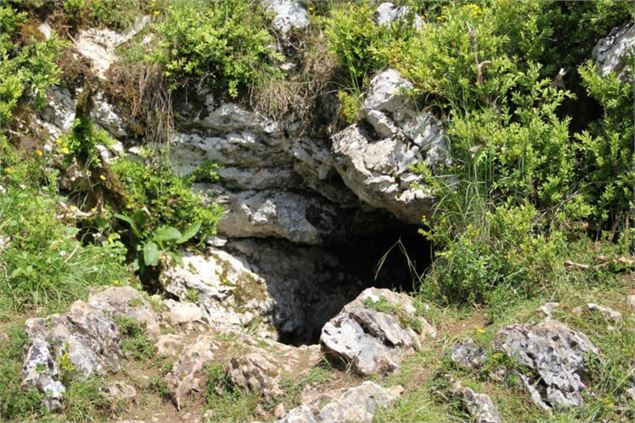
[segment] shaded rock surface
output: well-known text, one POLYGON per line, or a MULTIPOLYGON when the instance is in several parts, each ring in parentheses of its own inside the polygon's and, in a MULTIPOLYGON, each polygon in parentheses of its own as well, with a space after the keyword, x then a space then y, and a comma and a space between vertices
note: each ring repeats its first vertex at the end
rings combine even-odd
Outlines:
POLYGON ((615 73, 621 81, 625 81, 630 78, 626 71, 626 67, 629 55, 635 54, 635 25, 632 21, 619 27, 613 28, 607 36, 598 41, 592 52, 592 57, 602 76, 606 76, 610 73, 615 73))
POLYGON ((180 132, 176 134, 171 160, 178 173, 187 175, 208 162, 220 164, 218 181, 198 183, 195 188, 226 207, 227 213, 219 225, 219 233, 233 238, 252 237, 277 237, 304 244, 327 244, 341 242, 351 234, 368 233, 370 229, 391 224, 386 214, 364 207, 337 178, 329 148, 321 142, 286 132, 285 122, 276 122, 262 115, 232 103, 219 103, 208 94, 198 107, 191 106, 180 132))
POLYGON ((205 256, 185 254, 182 265, 173 266, 162 272, 161 281, 166 290, 185 301, 194 292, 204 320, 211 326, 242 327, 253 325, 259 335, 270 338, 289 337, 298 343, 306 343, 316 339, 323 324, 360 291, 362 284, 353 276, 344 274, 338 258, 322 247, 299 247, 281 240, 246 239, 227 242, 222 250, 211 246, 205 256))
POLYGON ((323 351, 337 360, 342 360, 356 372, 365 376, 392 371, 398 368, 400 360, 405 353, 420 347, 422 341, 428 336, 434 336, 435 330, 422 318, 418 317, 410 297, 404 294, 399 294, 385 289, 367 288, 354 301, 346 305, 340 313, 323 326, 320 341, 323 351), (419 333, 407 324, 416 325, 419 333), (409 316, 410 322, 403 321, 404 316, 409 316))
POLYGON ((370 423, 379 408, 387 406, 393 403, 401 393, 401 387, 394 387, 386 389, 373 382, 367 381, 356 387, 340 389, 326 392, 309 394, 304 396, 302 405, 291 410, 286 417, 278 421, 278 423, 330 423, 334 422, 343 423, 370 423))
POLYGON ((434 116, 426 112, 418 112, 406 92, 414 87, 395 70, 387 70, 373 77, 364 101, 363 111, 365 122, 354 124, 332 136, 332 152, 336 168, 346 186, 364 202, 376 208, 388 210, 404 222, 418 224, 425 213, 429 212, 433 199, 430 192, 426 191, 422 178, 411 169, 420 162, 432 166, 449 161, 449 148, 440 123, 434 116))
POLYGON ((582 399, 581 392, 586 388, 581 378, 584 371, 584 361, 587 354, 598 354, 599 350, 585 335, 569 328, 565 325, 554 320, 547 319, 535 324, 522 325, 518 324, 503 328, 497 335, 494 341, 494 347, 535 371, 540 378, 540 384, 536 386, 540 391, 543 401, 554 408, 563 408, 582 405, 582 399))

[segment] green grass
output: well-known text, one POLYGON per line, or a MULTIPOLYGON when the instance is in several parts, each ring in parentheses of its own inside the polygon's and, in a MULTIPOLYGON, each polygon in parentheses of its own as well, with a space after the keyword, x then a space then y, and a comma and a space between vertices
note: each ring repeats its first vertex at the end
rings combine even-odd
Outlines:
POLYGON ((11 239, 0 257, 0 316, 26 312, 46 313, 65 309, 74 300, 85 297, 90 286, 125 283, 130 276, 125 263, 125 248, 119 243, 83 244, 76 239, 78 228, 64 224, 57 217, 59 211, 55 202, 63 199, 41 189, 8 185, 4 194, 0 196, 0 234, 11 239))
POLYGON ((156 357, 156 348, 146 334, 146 325, 128 316, 120 316, 114 320, 118 326, 122 336, 120 344, 122 352, 126 358, 137 360, 148 360, 156 357))

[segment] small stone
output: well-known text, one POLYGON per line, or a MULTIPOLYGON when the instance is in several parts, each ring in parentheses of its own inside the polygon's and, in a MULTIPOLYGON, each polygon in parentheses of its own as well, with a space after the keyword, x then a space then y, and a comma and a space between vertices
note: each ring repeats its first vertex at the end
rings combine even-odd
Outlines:
POLYGON ((479 423, 502 423, 502 419, 496 407, 490 397, 484 394, 480 394, 471 389, 472 388, 463 387, 459 380, 455 380, 452 376, 448 375, 446 376, 452 385, 451 390, 453 394, 459 396, 464 406, 472 418, 472 421, 479 423))
POLYGON ((554 309, 559 307, 561 303, 557 302, 549 302, 544 304, 544 305, 540 307, 540 311, 544 313, 546 318, 551 318, 554 309))
POLYGON ((477 368, 483 365, 486 360, 486 352, 484 348, 478 345, 470 338, 452 347, 450 351, 450 356, 453 362, 467 369, 477 368))
POLYGON ((116 381, 107 384, 102 390, 107 398, 112 401, 127 400, 133 400, 137 395, 136 389, 132 386, 122 381, 116 381))
POLYGON ((626 298, 627 303, 633 313, 635 313, 635 294, 631 295, 628 295, 626 298))
POLYGON ((613 323, 618 324, 622 322, 623 320, 621 313, 610 308, 605 306, 600 305, 593 303, 587 303, 587 307, 589 311, 599 313, 605 318, 613 323))

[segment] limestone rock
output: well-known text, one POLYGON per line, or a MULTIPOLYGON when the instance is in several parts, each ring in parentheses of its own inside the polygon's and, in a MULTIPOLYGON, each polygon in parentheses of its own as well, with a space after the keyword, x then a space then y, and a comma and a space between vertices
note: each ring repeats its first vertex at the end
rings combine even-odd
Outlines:
POLYGON ((147 15, 138 20, 124 33, 120 33, 107 29, 90 28, 86 30, 81 30, 77 38, 73 43, 78 52, 85 57, 91 62, 96 75, 102 79, 106 79, 106 72, 110 67, 118 58, 115 52, 116 47, 130 40, 150 22, 150 18, 147 15))
POLYGON ((177 360, 168 374, 164 378, 170 390, 175 406, 180 410, 183 403, 187 396, 193 391, 200 391, 206 381, 204 377, 203 370, 205 365, 213 360, 216 352, 219 348, 219 344, 215 340, 213 335, 209 334, 202 334, 195 339, 192 343, 184 348, 180 353, 177 360))
POLYGON ((375 76, 371 81, 364 103, 363 112, 365 120, 373 127, 373 131, 367 129, 360 123, 351 125, 333 136, 331 149, 335 167, 347 187, 357 195, 360 200, 376 208, 388 210, 401 220, 408 223, 420 223, 421 217, 429 211, 433 201, 432 195, 423 185, 422 177, 412 171, 412 167, 420 163, 425 163, 431 166, 448 162, 449 148, 440 123, 434 116, 426 112, 418 112, 406 92, 414 87, 395 70, 387 70, 375 76))
MULTIPOLYGON (((379 5, 375 14, 375 20, 378 25, 390 26, 392 22, 404 19, 412 12, 409 6, 397 6, 389 2, 384 2, 379 5)), ((420 29, 424 23, 423 19, 418 15, 414 13, 413 20, 413 24, 416 29, 420 29)))
POLYGON ((288 32, 292 29, 303 29, 309 25, 309 16, 303 0, 263 0, 261 3, 265 9, 273 13, 274 17, 272 25, 274 29, 284 34, 288 32))
POLYGON ((133 400, 137 395, 136 389, 132 386, 122 381, 115 381, 107 384, 102 390, 104 394, 110 401, 115 402, 121 400, 133 400))
POLYGON ((477 423, 502 423, 502 419, 498 410, 489 396, 477 393, 470 388, 462 386, 462 385, 458 380, 454 380, 450 377, 452 384, 451 390, 455 395, 459 396, 464 406, 467 410, 473 421, 477 423))
POLYGON ((450 357, 453 362, 464 368, 469 369, 477 368, 483 365, 486 359, 486 352, 484 348, 478 345, 470 338, 469 338, 453 346, 450 350, 450 357))
POLYGON ((606 76, 610 73, 615 73, 621 81, 625 82, 631 76, 626 73, 626 65, 629 54, 633 54, 635 47, 635 25, 632 21, 619 27, 614 27, 606 37, 598 41, 592 52, 592 56, 599 71, 602 76, 606 76))
POLYGON ((190 328, 203 321, 203 314, 200 308, 195 303, 176 301, 169 299, 163 302, 167 309, 162 315, 162 319, 164 320, 173 326, 184 328, 182 327, 190 328))
POLYGON ((411 298, 404 294, 399 294, 385 289, 367 288, 354 301, 346 305, 343 310, 323 327, 320 342, 324 352, 328 355, 342 360, 355 371, 364 376, 392 371, 397 368, 403 354, 419 347, 426 336, 434 336, 435 331, 423 318, 417 317, 411 298), (410 320, 404 322, 405 315, 410 320), (409 324, 416 327, 417 333, 409 324))
POLYGON ((182 301, 186 301, 191 292, 195 293, 197 303, 206 322, 211 326, 243 327, 258 319, 264 319, 259 325, 259 331, 268 337, 276 336, 270 317, 272 312, 273 303, 267 293, 267 288, 265 280, 251 271, 246 263, 226 252, 215 248, 210 248, 205 256, 186 253, 182 259, 182 264, 169 267, 161 274, 161 282, 167 292, 175 295, 182 301))
POLYGON ((194 294, 204 320, 210 326, 239 328, 258 322, 254 329, 261 336, 272 338, 277 336, 294 338, 299 342, 312 342, 317 338, 324 323, 353 298, 361 288, 361 282, 354 277, 341 271, 341 263, 327 248, 298 246, 281 240, 268 240, 247 239, 226 242, 224 251, 211 246, 206 255, 184 254, 183 264, 170 267, 163 272, 160 279, 166 290, 183 300, 194 294))
MULTIPOLYGON (((41 126, 49 133, 51 140, 54 140, 70 129, 72 123, 75 118, 75 109, 76 97, 82 91, 77 89, 74 96, 67 88, 63 88, 58 86, 52 86, 47 90, 46 95, 47 105, 38 112, 38 124, 41 126)), ((108 132, 115 138, 121 138, 127 136, 124 120, 117 113, 115 107, 105 99, 103 93, 99 92, 95 95, 94 102, 94 107, 91 113, 91 117, 95 123, 108 132)), ((122 151, 119 151, 117 155, 121 155, 122 151)))
POLYGON ((628 295, 626 298, 627 303, 630 309, 634 314, 635 312, 635 294, 631 295, 628 295))
POLYGON ((605 306, 600 305, 593 303, 586 304, 589 311, 598 313, 602 315, 606 319, 612 323, 616 324, 620 324, 623 320, 622 313, 605 306))
POLYGON ((581 391, 586 388, 580 377, 584 369, 584 359, 587 354, 598 354, 599 350, 585 335, 569 328, 565 325, 554 320, 548 319, 535 324, 517 324, 505 327, 497 335, 494 341, 495 350, 501 351, 532 369, 540 376, 540 387, 542 391, 543 400, 554 408, 563 408, 582 405, 581 391))
POLYGON ((379 408, 388 406, 394 402, 402 391, 402 387, 394 387, 386 389, 373 382, 367 381, 356 387, 339 389, 315 395, 308 401, 303 400, 303 404, 291 410, 285 418, 277 421, 279 423, 370 423, 379 408))
POLYGON ((100 310, 114 319, 123 316, 130 317, 139 322, 145 324, 147 330, 150 335, 158 335, 160 331, 159 320, 157 314, 141 292, 131 287, 111 287, 90 296, 88 302, 89 306, 95 309, 100 310))
POLYGON ((99 374, 118 369, 120 359, 122 355, 119 345, 119 330, 112 320, 105 314, 82 301, 77 301, 71 307, 70 311, 63 315, 54 314, 46 318, 36 318, 27 320, 25 327, 30 343, 23 365, 22 380, 25 385, 34 387, 46 394, 45 405, 51 410, 59 410, 62 405, 62 395, 66 391, 61 382, 62 373, 72 366, 77 377, 84 379, 94 374, 99 374))
POLYGON ((24 384, 35 387, 46 394, 45 405, 53 411, 62 407, 62 395, 66 391, 61 382, 63 374, 72 368, 74 377, 85 379, 91 376, 118 370, 122 354, 120 347, 120 333, 114 319, 122 315, 129 316, 145 324, 149 332, 157 334, 159 330, 158 319, 141 293, 129 287, 111 287, 90 296, 87 302, 77 300, 66 314, 55 314, 45 318, 34 318, 26 321, 25 328, 30 344, 23 364, 22 379, 24 384))
POLYGON ((229 373, 232 382, 244 390, 254 392, 261 392, 265 398, 272 398, 282 393, 278 384, 279 372, 276 360, 267 354, 260 351, 242 354, 230 360, 229 373))

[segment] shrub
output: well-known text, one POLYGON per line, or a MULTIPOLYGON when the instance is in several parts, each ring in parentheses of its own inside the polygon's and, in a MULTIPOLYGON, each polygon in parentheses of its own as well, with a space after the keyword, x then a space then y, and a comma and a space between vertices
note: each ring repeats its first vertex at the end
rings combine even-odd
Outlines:
POLYGON ((217 223, 222 215, 222 208, 215 204, 206 204, 201 196, 191 190, 191 181, 176 176, 169 164, 160 162, 150 166, 125 158, 119 160, 113 164, 113 170, 124 186, 129 196, 129 202, 126 208, 122 213, 134 219, 140 233, 150 234, 156 231, 162 226, 170 226, 176 228, 183 228, 200 221, 200 228, 197 232, 200 239, 215 234, 217 223), (135 218, 135 214, 140 217, 135 218))
POLYGON ((26 13, 18 12, 3 1, 0 5, 0 78, 1 82, 0 87, 0 128, 5 128, 10 122, 14 110, 20 101, 27 99, 33 100, 36 105, 43 105, 45 89, 57 81, 60 72, 59 68, 55 63, 55 59, 62 50, 63 44, 54 34, 48 41, 38 41, 32 38, 18 40, 17 36, 26 19, 26 13))
MULTIPOLYGON (((612 233, 619 232, 619 228, 628 228, 634 212, 633 194, 635 177, 633 139, 635 132, 633 120, 634 104, 632 85, 626 82, 619 81, 616 75, 612 74, 602 77, 590 61, 579 68, 583 83, 589 94, 599 102, 603 110, 603 115, 598 121, 592 122, 588 129, 576 135, 580 155, 579 166, 579 174, 583 176, 585 197, 592 207, 592 222, 596 230, 608 229, 612 233)), ((630 56, 626 75, 632 74, 634 56, 630 56)))
POLYGON ((159 27, 160 38, 159 47, 155 59, 163 68, 163 72, 173 89, 196 82, 200 86, 208 86, 216 90, 228 93, 230 97, 237 97, 240 91, 258 83, 264 79, 274 77, 281 73, 274 64, 282 57, 270 47, 276 42, 267 30, 266 23, 256 3, 243 0, 179 0, 172 3, 166 10, 166 17, 159 27))

